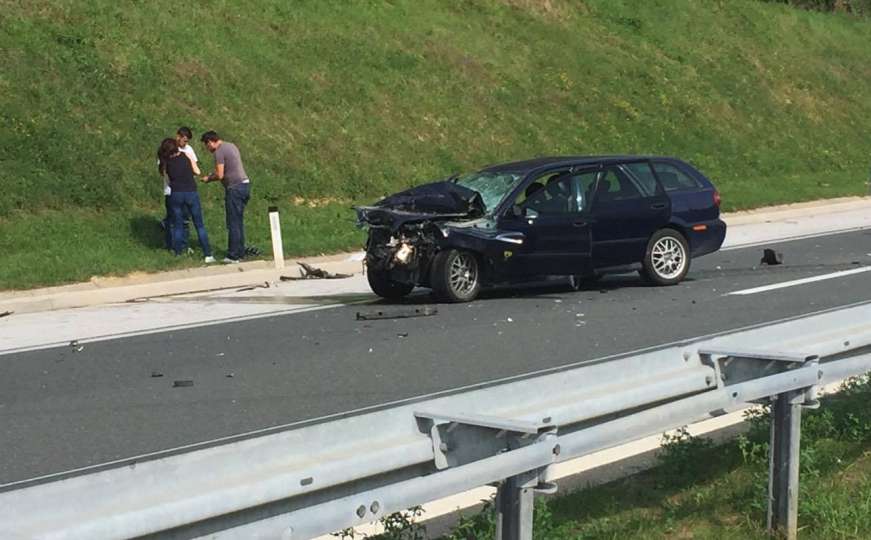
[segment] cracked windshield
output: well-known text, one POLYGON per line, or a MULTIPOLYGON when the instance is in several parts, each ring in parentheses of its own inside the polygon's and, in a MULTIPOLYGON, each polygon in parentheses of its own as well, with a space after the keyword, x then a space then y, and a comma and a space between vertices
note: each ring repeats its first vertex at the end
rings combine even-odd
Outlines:
POLYGON ((522 176, 518 174, 508 173, 474 173, 459 178, 456 183, 462 186, 476 191, 480 193, 486 208, 487 213, 492 212, 499 203, 521 180, 522 176))

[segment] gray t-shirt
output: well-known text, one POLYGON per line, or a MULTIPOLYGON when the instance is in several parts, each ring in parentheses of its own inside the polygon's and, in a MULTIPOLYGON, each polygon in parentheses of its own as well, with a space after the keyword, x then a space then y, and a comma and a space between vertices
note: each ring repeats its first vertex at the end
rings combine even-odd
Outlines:
POLYGON ((223 141, 214 153, 215 163, 224 165, 224 176, 221 184, 228 188, 232 188, 241 184, 250 182, 243 166, 239 150, 235 144, 223 141))

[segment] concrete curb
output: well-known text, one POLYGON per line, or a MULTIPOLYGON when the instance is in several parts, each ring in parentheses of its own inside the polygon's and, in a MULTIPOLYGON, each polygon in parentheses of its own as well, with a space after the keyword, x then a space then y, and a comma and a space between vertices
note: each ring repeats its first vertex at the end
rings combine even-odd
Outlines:
MULTIPOLYGON (((233 265, 218 265, 152 274, 137 273, 122 277, 96 277, 86 283, 38 289, 0 293, 0 312, 26 313, 132 301, 136 299, 247 286, 277 281, 281 275, 299 276, 295 262, 300 261, 334 273, 363 273, 362 252, 287 260, 285 270, 277 271, 272 261, 255 261, 233 265)), ((723 219, 731 227, 825 214, 838 214, 848 210, 871 209, 871 197, 847 197, 763 208, 722 214, 723 219)))
POLYGON ((96 277, 86 283, 24 291, 0 293, 0 313, 10 311, 18 314, 135 301, 139 299, 242 287, 277 281, 283 276, 301 276, 296 261, 304 262, 332 273, 354 274, 363 272, 362 260, 359 254, 344 254, 329 256, 291 259, 282 270, 275 269, 273 261, 255 261, 231 265, 217 265, 162 273, 138 274, 122 277, 96 277))

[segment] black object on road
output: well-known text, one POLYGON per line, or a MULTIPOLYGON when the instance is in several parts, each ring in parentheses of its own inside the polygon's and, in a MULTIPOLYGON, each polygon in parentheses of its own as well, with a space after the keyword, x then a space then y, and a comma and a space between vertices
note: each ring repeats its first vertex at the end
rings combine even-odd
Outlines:
POLYGON ((430 316, 437 315, 438 309, 431 307, 420 307, 416 308, 394 309, 373 311, 367 312, 357 312, 356 317, 357 320, 374 320, 385 319, 408 318, 430 316))
POLYGON ((194 384, 193 380, 175 380, 173 383, 173 387, 192 387, 194 384))
POLYGON ((763 256, 759 264, 770 265, 778 265, 782 264, 783 260, 783 254, 779 252, 776 252, 772 249, 766 248, 763 252, 763 256))
POLYGON ((352 274, 332 273, 302 262, 296 262, 301 268, 301 277, 280 276, 280 281, 290 281, 310 279, 343 279, 352 277, 352 274))

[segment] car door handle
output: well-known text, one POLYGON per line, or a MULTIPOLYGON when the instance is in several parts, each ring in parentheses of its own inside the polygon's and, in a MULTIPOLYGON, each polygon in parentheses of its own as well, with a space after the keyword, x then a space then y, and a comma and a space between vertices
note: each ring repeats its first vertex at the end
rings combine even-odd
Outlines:
POLYGON ((668 206, 664 203, 654 203, 656 204, 652 204, 650 208, 654 210, 661 210, 666 208, 668 206))

